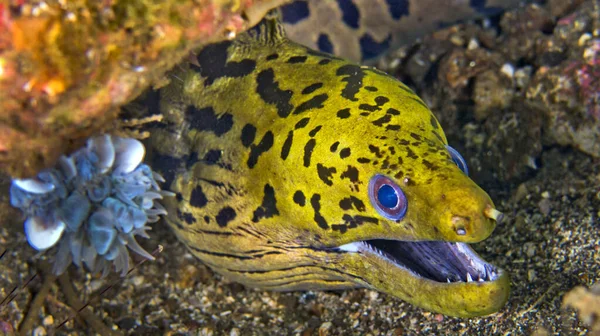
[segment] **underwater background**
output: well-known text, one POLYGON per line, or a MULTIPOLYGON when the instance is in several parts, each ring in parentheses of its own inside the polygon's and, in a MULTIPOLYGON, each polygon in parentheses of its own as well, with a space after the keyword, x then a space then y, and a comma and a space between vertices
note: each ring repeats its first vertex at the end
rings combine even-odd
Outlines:
POLYGON ((541 5, 528 5, 485 20, 477 20, 445 28, 425 37, 419 42, 392 51, 376 64, 378 68, 395 76, 414 89, 439 119, 451 144, 462 153, 469 166, 471 178, 488 192, 505 217, 489 238, 473 247, 487 260, 507 270, 511 277, 511 296, 502 311, 483 318, 458 319, 429 312, 372 290, 320 291, 284 293, 252 290, 219 276, 192 256, 161 221, 153 224, 148 239, 137 240, 146 251, 155 252, 155 260, 143 263, 121 281, 116 273, 101 279, 73 266, 57 279, 50 274, 47 263, 28 245, 23 230, 23 215, 9 204, 10 177, 0 175, 0 300, 0 333, 12 334, 25 323, 35 336, 52 333, 61 322, 68 320, 57 332, 72 335, 96 333, 106 334, 295 335, 573 335, 600 333, 600 289, 597 284, 600 274, 600 2, 592 1, 548 1, 541 5), (76 315, 68 306, 79 307, 92 298, 89 307, 76 315), (107 285, 115 284, 104 293, 107 285))

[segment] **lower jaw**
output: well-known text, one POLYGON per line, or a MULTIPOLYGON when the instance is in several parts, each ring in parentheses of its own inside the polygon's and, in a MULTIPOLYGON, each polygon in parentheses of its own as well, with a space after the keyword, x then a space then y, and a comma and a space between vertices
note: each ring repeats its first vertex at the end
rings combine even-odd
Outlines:
POLYGON ((500 310, 505 304, 508 299, 510 288, 510 282, 508 274, 499 269, 499 277, 495 281, 476 282, 463 282, 443 283, 420 277, 409 271, 399 267, 391 261, 382 258, 372 253, 347 253, 345 259, 350 269, 357 274, 361 274, 366 281, 363 285, 372 289, 383 292, 408 302, 423 309, 450 316, 459 317, 472 317, 489 315, 500 310))

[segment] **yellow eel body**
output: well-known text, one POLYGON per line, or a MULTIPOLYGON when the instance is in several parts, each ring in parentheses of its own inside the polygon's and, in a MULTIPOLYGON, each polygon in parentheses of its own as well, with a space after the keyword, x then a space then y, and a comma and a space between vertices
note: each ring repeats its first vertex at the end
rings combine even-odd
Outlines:
POLYGON ((246 286, 272 290, 336 289, 356 287, 368 287, 402 299, 425 309, 453 316, 478 316, 498 311, 506 301, 510 290, 507 273, 483 261, 465 243, 481 242, 491 234, 500 215, 487 195, 454 162, 443 131, 434 115, 414 92, 396 79, 373 68, 362 66, 305 47, 288 40, 277 20, 270 15, 256 27, 232 40, 207 46, 170 74, 170 84, 160 90, 160 110, 166 121, 154 130, 148 142, 152 153, 152 167, 166 178, 165 188, 177 194, 166 202, 168 224, 192 253, 215 271, 246 286))

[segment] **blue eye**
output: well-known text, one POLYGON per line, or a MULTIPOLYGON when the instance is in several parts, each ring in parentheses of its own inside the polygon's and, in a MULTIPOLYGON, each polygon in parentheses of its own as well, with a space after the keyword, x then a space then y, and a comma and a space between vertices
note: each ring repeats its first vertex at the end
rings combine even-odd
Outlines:
POLYGON ((469 174, 468 167, 466 162, 459 152, 455 150, 455 149, 448 145, 445 146, 448 150, 453 161, 459 168, 461 170, 468 176, 469 174))
POLYGON ((399 220, 405 216, 407 209, 407 200, 402 190, 394 181, 387 177, 382 175, 376 175, 370 180, 368 192, 371 203, 376 210, 384 217, 393 220, 399 220))
POLYGON ((398 196, 395 191, 394 188, 389 185, 382 185, 380 189, 379 189, 377 193, 377 197, 381 205, 388 208, 393 208, 397 205, 398 201, 398 196))

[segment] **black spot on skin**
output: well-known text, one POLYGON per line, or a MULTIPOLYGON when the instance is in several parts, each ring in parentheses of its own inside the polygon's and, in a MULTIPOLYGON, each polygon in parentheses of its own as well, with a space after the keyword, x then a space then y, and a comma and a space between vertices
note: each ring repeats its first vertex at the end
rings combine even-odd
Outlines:
POLYGON ((295 114, 299 114, 308 110, 313 109, 319 109, 324 107, 323 104, 328 98, 328 94, 321 94, 313 97, 309 100, 304 102, 297 106, 293 113, 295 114))
POLYGON ((393 108, 389 108, 387 111, 387 114, 394 115, 400 115, 400 111, 397 110, 393 108))
POLYGON ((313 194, 310 201, 315 214, 314 215, 314 220, 320 228, 327 229, 330 227, 325 219, 320 213, 320 198, 321 198, 320 194, 313 194))
POLYGON ((311 159, 312 153, 316 144, 316 140, 311 138, 306 144, 304 148, 304 154, 303 163, 305 167, 309 167, 311 159))
POLYGON ((347 232, 348 230, 348 226, 345 224, 333 224, 332 226, 332 230, 337 231, 338 231, 343 234, 347 232))
POLYGON ((368 91, 372 92, 376 92, 379 90, 376 87, 372 86, 365 86, 365 89, 368 91))
POLYGON ((350 148, 343 148, 340 152, 340 158, 344 159, 350 156, 351 155, 351 151, 350 148))
POLYGON ((236 213, 234 209, 228 206, 226 207, 225 207, 219 211, 215 218, 217 223, 220 227, 226 227, 228 223, 234 219, 235 219, 236 215, 236 213))
POLYGON ((431 115, 430 118, 430 123, 435 130, 439 129, 439 125, 437 121, 433 115, 431 115))
POLYGON ((342 218, 345 222, 342 224, 334 224, 330 227, 335 231, 339 231, 343 234, 349 229, 355 228, 365 223, 378 224, 378 219, 371 217, 358 215, 356 216, 351 216, 345 213, 342 218))
POLYGON ((261 155, 269 150, 273 145, 273 141, 274 139, 272 131, 267 131, 261 140, 258 145, 251 145, 250 149, 250 153, 249 157, 247 161, 247 166, 252 169, 257 163, 260 156, 261 155))
POLYGON ((303 63, 307 60, 307 56, 291 56, 287 61, 287 63, 294 64, 303 63))
POLYGON ((306 199, 305 196, 302 191, 298 190, 294 193, 293 198, 293 200, 294 202, 302 207, 305 206, 306 199))
POLYGON ((362 116, 368 116, 371 114, 368 112, 363 112, 359 114, 362 116))
POLYGON ((282 147, 281 154, 281 159, 284 160, 288 157, 293 141, 293 131, 289 131, 288 135, 282 147))
POLYGON ((210 223, 210 217, 207 215, 205 215, 203 219, 204 219, 205 223, 208 223, 206 224, 210 223))
POLYGON ((346 108, 339 110, 337 113, 337 117, 341 119, 345 119, 349 117, 350 117, 350 108, 346 108))
POLYGON ((341 80, 347 83, 345 87, 341 92, 341 96, 352 101, 357 101, 356 95, 359 91, 363 84, 363 79, 365 75, 363 71, 360 66, 356 65, 345 65, 336 70, 336 76, 347 76, 341 80))
POLYGON ((406 186, 415 186, 416 184, 413 180, 407 177, 408 178, 405 178, 404 182, 406 186))
POLYGON ((196 186, 192 191, 191 193, 189 202, 191 206, 193 206, 197 208, 203 208, 208 202, 208 200, 206 196, 203 191, 201 186, 196 186))
POLYGON ((315 137, 317 133, 321 130, 322 126, 323 125, 319 125, 313 129, 309 132, 309 136, 311 137, 315 137))
POLYGON ((320 34, 317 40, 317 47, 318 47, 320 51, 331 54, 334 54, 334 47, 328 35, 324 33, 320 34))
POLYGON ((401 129, 401 126, 399 125, 387 125, 386 128, 386 130, 390 130, 397 131, 401 129))
POLYGON ((367 158, 361 157, 362 158, 358 158, 357 161, 357 162, 365 164, 365 163, 369 163, 371 160, 367 158))
POLYGON ((331 59, 323 59, 319 61, 318 64, 321 65, 326 65, 331 62, 331 59))
POLYGON ((208 165, 215 165, 220 159, 222 154, 222 150, 214 149, 212 149, 207 152, 204 156, 203 160, 202 161, 208 165))
POLYGON ((275 105, 279 116, 283 118, 287 117, 293 109, 293 105, 289 103, 294 91, 288 90, 281 90, 279 87, 279 83, 275 81, 274 73, 273 69, 268 69, 260 72, 257 76, 257 86, 256 91, 259 95, 266 103, 275 105))
POLYGON ((379 106, 375 105, 371 105, 363 103, 359 105, 359 109, 362 110, 372 112, 374 112, 382 109, 379 106))
POLYGON ((322 164, 318 163, 317 166, 317 170, 319 178, 326 184, 329 186, 333 186, 332 175, 337 172, 335 167, 333 167, 329 168, 322 165, 322 164))
POLYGON ((272 186, 267 183, 264 187, 264 194, 261 206, 260 206, 254 211, 252 221, 256 223, 260 221, 263 218, 270 218, 276 215, 279 215, 279 212, 276 206, 276 201, 275 192, 272 186))
POLYGON ((196 222, 196 218, 194 217, 192 213, 186 212, 182 213, 178 208, 177 213, 177 215, 179 219, 190 225, 194 224, 196 222))
POLYGON ((366 216, 357 215, 352 217, 352 218, 353 219, 347 218, 351 216, 345 217, 347 216, 346 214, 343 218, 344 220, 348 220, 350 222, 354 221, 359 225, 366 223, 378 224, 379 220, 377 218, 366 216))
POLYGON ((407 157, 413 159, 417 159, 418 157, 410 147, 407 147, 406 149, 407 153, 407 157))
POLYGON ((178 158, 168 155, 163 155, 159 153, 153 153, 150 161, 152 169, 159 171, 165 180, 163 186, 166 190, 172 183, 174 179, 176 173, 180 170, 185 169, 184 162, 187 157, 182 158, 178 158))
POLYGON ((245 148, 249 147, 254 141, 256 134, 256 127, 251 124, 246 124, 242 129, 240 138, 242 143, 245 148))
POLYGON ((350 0, 337 0, 338 6, 342 14, 342 19, 345 24, 354 29, 358 29, 359 25, 360 14, 358 9, 354 3, 350 0))
POLYGON ((205 77, 205 86, 212 85, 215 80, 222 77, 242 77, 247 75, 254 71, 256 66, 256 61, 249 59, 244 59, 239 62, 227 62, 228 56, 227 48, 231 45, 232 41, 224 41, 218 43, 210 44, 203 48, 197 56, 198 65, 190 64, 190 68, 198 73, 203 77, 205 77))
POLYGON ((295 128, 296 130, 299 129, 306 127, 310 120, 310 118, 304 118, 302 119, 296 123, 295 128))
POLYGON ((274 60, 278 58, 280 56, 276 53, 272 54, 271 54, 266 57, 266 59, 267 61, 272 60, 274 60))
POLYGON ((343 179, 348 178, 351 182, 355 183, 359 182, 359 174, 358 169, 352 166, 348 165, 347 170, 343 172, 340 176, 343 179))
POLYGON ((386 170, 389 166, 389 162, 387 159, 383 161, 381 168, 382 170, 386 170))
POLYGON ((372 122, 375 125, 380 127, 387 123, 391 121, 391 116, 388 114, 387 114, 382 117, 372 122))
POLYGON ((352 203, 350 198, 343 198, 339 203, 339 205, 341 209, 346 211, 352 209, 352 203))
POLYGON ((380 158, 384 156, 382 154, 379 147, 373 145, 369 145, 368 147, 370 152, 376 155, 376 157, 380 158))
POLYGON ((411 131, 410 136, 413 138, 418 141, 421 141, 422 139, 422 137, 417 134, 416 134, 412 132, 411 131))
POLYGON ((359 42, 362 56, 364 60, 368 60, 376 57, 380 55, 389 48, 392 36, 390 33, 384 40, 380 42, 375 40, 369 33, 366 33, 361 36, 359 42))
POLYGON ((353 196, 351 196, 341 200, 339 203, 340 207, 344 210, 349 210, 353 208, 353 207, 357 210, 363 213, 366 209, 365 204, 359 199, 353 196))
POLYGON ((308 86, 303 89, 301 93, 304 95, 312 93, 322 87, 323 87, 323 83, 315 83, 313 84, 308 86))
POLYGON ((404 16, 408 16, 410 13, 410 2, 407 0, 386 0, 388 6, 388 10, 391 15, 393 19, 398 20, 402 17, 404 16))
POLYGON ((432 171, 435 171, 439 169, 439 167, 432 163, 427 160, 423 159, 422 162, 424 166, 428 169, 432 171))
POLYGON ((309 17, 310 13, 309 7, 307 2, 303 1, 294 1, 290 3, 285 5, 284 5, 279 8, 282 17, 282 21, 286 23, 295 24, 309 17))
POLYGON ((199 109, 192 105, 189 105, 186 110, 186 117, 190 124, 190 127, 198 131, 207 131, 212 132, 217 136, 221 136, 231 130, 233 123, 233 117, 231 114, 227 113, 217 116, 213 108, 209 106, 199 109))
POLYGON ((337 141, 335 142, 331 145, 330 150, 333 154, 334 153, 336 152, 338 147, 340 143, 341 142, 337 141))
POLYGON ((388 98, 384 96, 379 96, 375 98, 375 101, 378 106, 381 106, 389 102, 389 98, 388 98))

